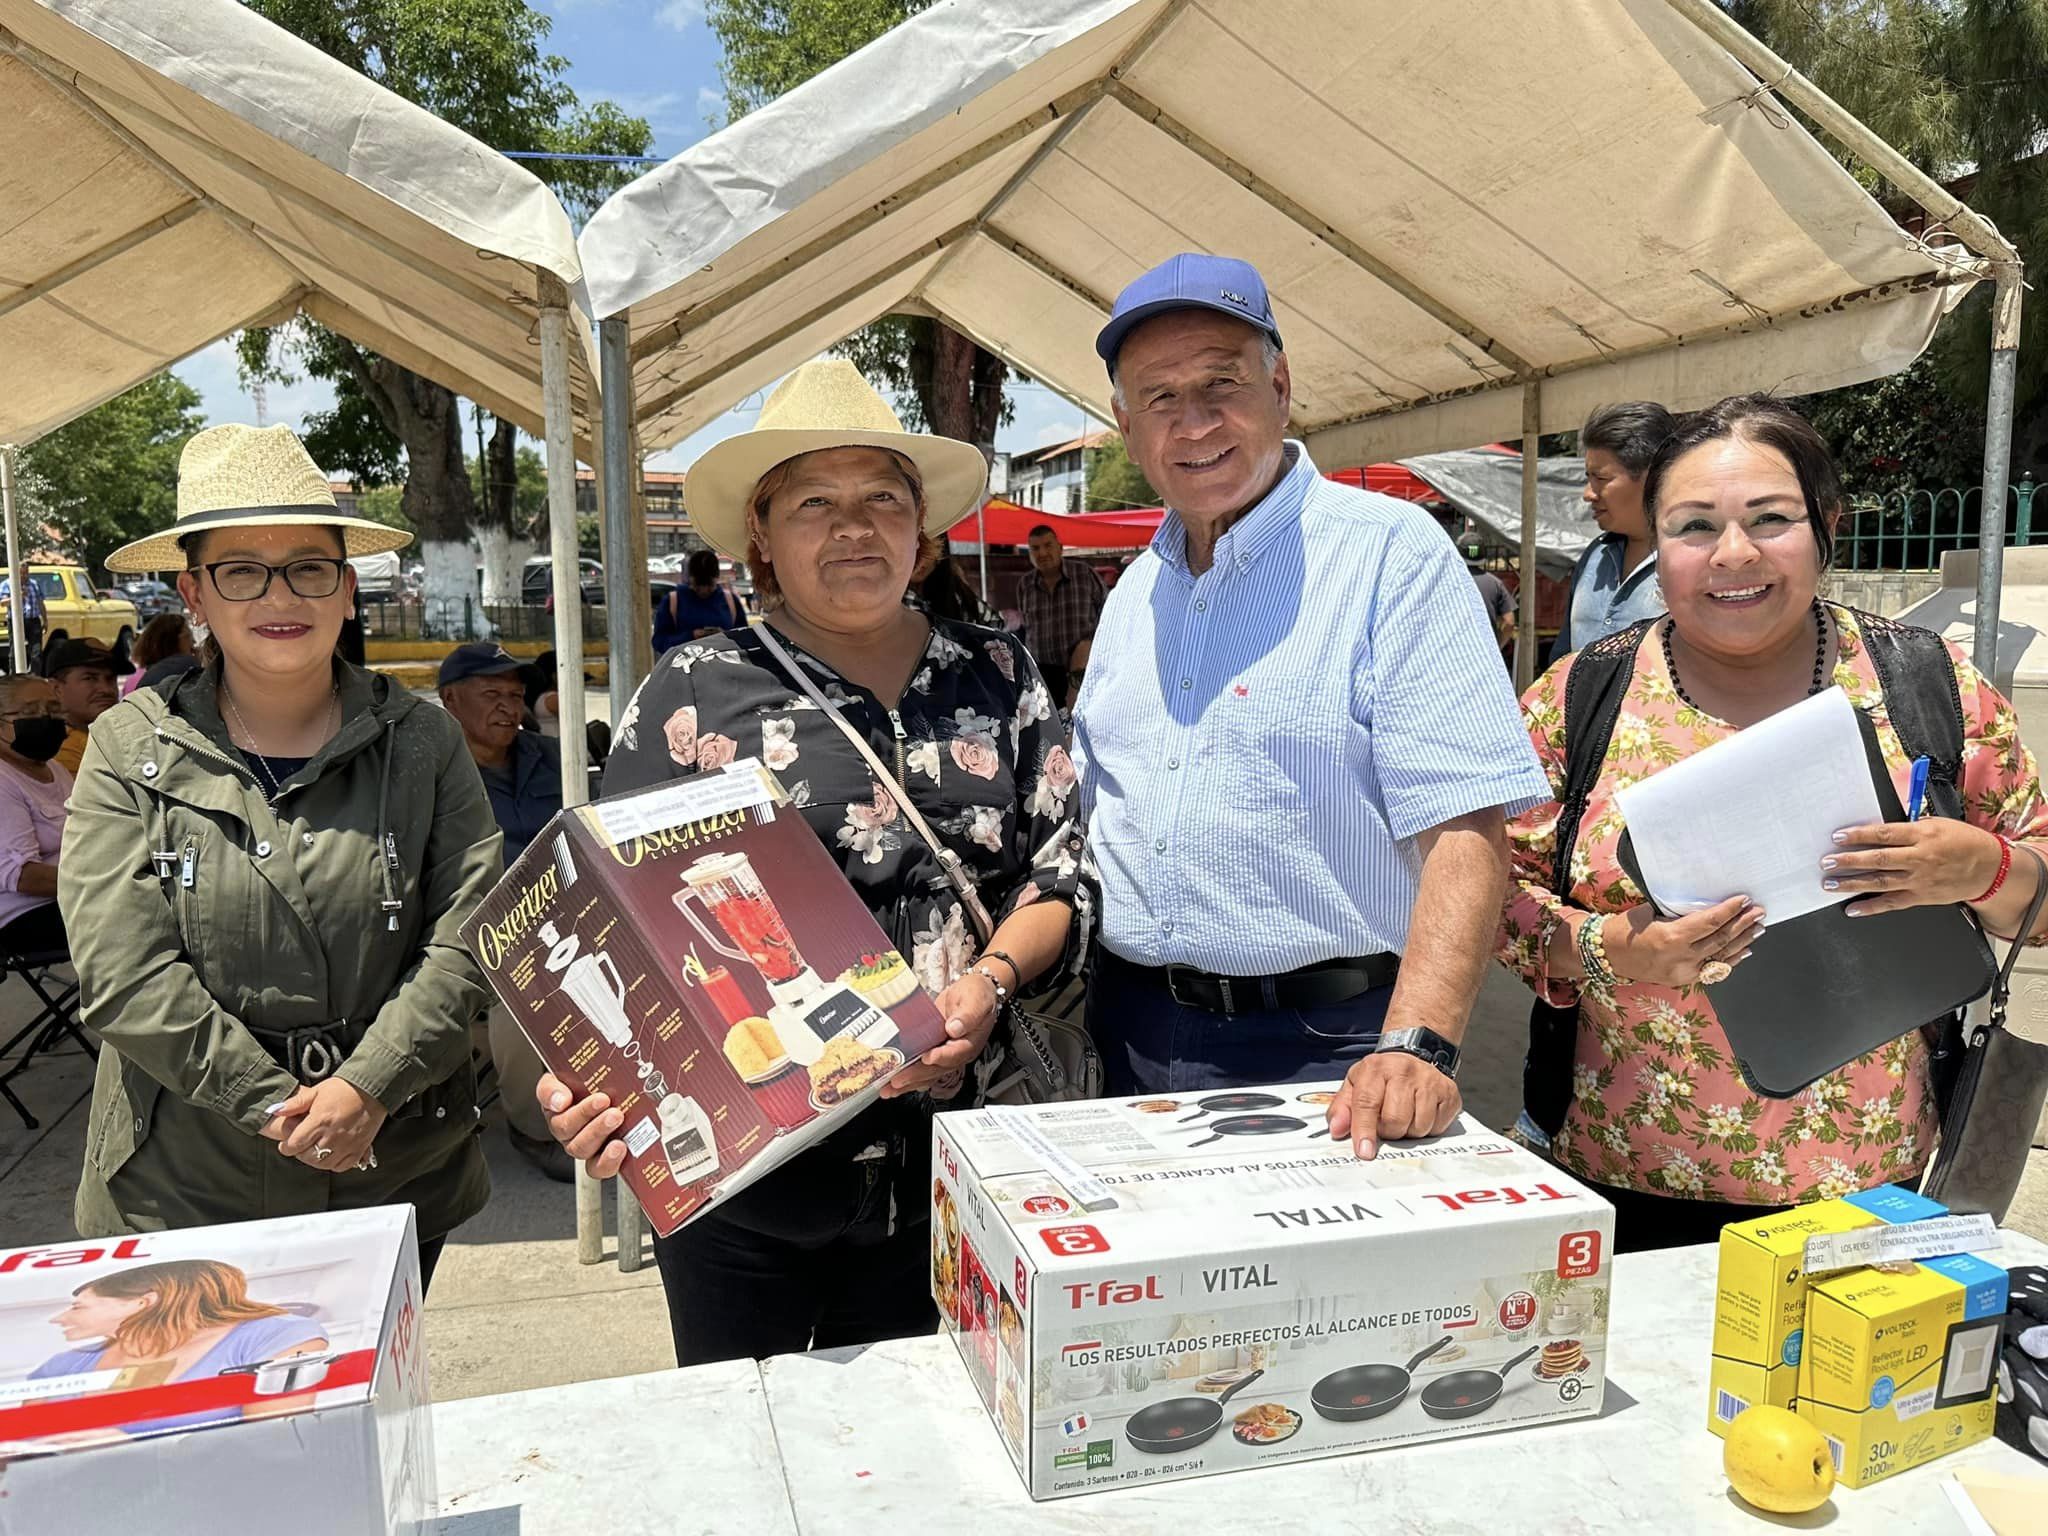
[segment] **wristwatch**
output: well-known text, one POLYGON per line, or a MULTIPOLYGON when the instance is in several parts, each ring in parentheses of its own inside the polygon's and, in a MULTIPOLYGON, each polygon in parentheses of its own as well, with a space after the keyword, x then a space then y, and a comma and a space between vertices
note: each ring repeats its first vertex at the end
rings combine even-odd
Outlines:
POLYGON ((1458 1046, 1434 1031, 1423 1027, 1408 1027, 1383 1033, 1376 1048, 1377 1053, 1400 1052, 1412 1055, 1431 1064, 1446 1076, 1455 1079, 1461 1054, 1458 1046))

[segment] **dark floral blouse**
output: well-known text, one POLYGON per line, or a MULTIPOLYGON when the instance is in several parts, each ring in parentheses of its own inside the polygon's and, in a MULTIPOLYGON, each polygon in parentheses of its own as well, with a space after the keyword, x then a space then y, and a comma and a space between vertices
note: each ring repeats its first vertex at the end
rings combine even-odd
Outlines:
MULTIPOLYGON (((1096 880, 1077 822, 1076 772, 1064 744, 1064 725, 1035 666, 1019 640, 1001 631, 937 619, 924 658, 895 710, 783 636, 777 638, 897 776, 934 832, 961 858, 994 921, 1047 895, 1069 901, 1077 913, 1062 960, 1029 990, 1048 990, 1079 972, 1093 925, 1096 880)), ((660 658, 617 725, 603 780, 606 794, 620 793, 756 756, 772 769, 925 988, 936 995, 974 964, 980 939, 936 857, 851 745, 750 629, 684 643, 660 658)))

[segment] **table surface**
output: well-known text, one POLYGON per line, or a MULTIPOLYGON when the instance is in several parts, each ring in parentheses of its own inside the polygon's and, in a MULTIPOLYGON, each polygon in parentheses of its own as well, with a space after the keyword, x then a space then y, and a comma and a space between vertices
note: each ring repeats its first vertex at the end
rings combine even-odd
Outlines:
MULTIPOLYGON (((1962 1527, 1941 1488, 1948 1473, 1970 1463, 2038 1476, 2039 1466, 1992 1440, 1862 1490, 1839 1489, 1830 1505, 1810 1516, 1763 1520, 1727 1492, 1719 1442, 1705 1427, 1716 1248, 1708 1246, 1618 1258, 1608 1332, 1606 1406, 1599 1419, 1515 1430, 1033 1504, 947 1337, 919 1337, 856 1350, 797 1355, 452 1403, 435 1410, 444 1536, 549 1536, 590 1530, 599 1509, 608 1532, 872 1533, 966 1527, 976 1536, 1031 1532, 1169 1533, 1239 1529, 1341 1532, 1580 1536, 1659 1531, 1756 1533, 1769 1524, 1850 1532, 1955 1534, 1962 1527)), ((2011 1232, 1989 1259, 2007 1265, 2048 1262, 2048 1246, 2011 1232)))

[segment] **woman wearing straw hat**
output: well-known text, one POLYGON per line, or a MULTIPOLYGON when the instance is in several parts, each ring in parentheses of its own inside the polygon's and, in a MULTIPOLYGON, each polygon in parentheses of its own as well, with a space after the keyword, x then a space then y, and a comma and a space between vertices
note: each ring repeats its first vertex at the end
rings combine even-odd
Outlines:
POLYGON ((108 567, 122 573, 174 568, 190 614, 212 634, 204 666, 138 690, 95 722, 70 806, 59 891, 87 1021, 103 1038, 76 1217, 82 1235, 94 1236, 398 1202, 415 1205, 426 1274, 446 1234, 485 1203, 489 1183, 478 1144, 468 1031, 488 997, 457 927, 501 873, 500 837, 459 728, 444 712, 334 657, 355 584, 345 557, 403 547, 409 536, 338 512, 323 476, 289 429, 222 426, 195 435, 181 457, 176 526, 116 551, 108 567))
MULTIPOLYGON (((713 447, 692 466, 685 495, 696 530, 724 555, 747 561, 767 611, 766 625, 688 641, 661 658, 618 724, 604 787, 615 794, 756 756, 776 771, 868 907, 938 1001, 951 1041, 900 1073, 881 1101, 840 1132, 656 1246, 680 1364, 776 1353, 928 1332, 936 1321, 927 1278, 930 1107, 955 1095, 1012 995, 1071 973, 1081 959, 1091 904, 1081 838, 1073 823, 1074 781, 1050 698, 1025 649, 1003 632, 927 617, 904 598, 937 557, 944 530, 979 504, 987 472, 980 450, 964 442, 908 433, 850 363, 834 359, 803 365, 768 398, 754 430, 713 447), (968 873, 995 928, 987 942, 901 801, 904 796, 968 873), (840 725, 865 742, 872 764, 840 725)), ((601 1179, 619 1168, 618 1114, 601 1093, 578 1102, 550 1075, 539 1084, 556 1136, 601 1179)))

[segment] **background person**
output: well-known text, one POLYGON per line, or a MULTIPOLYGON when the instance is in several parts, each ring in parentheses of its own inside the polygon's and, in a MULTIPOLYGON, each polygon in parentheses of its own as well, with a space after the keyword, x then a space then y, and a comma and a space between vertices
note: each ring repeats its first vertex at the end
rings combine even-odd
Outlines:
POLYGON ((1423 508, 1323 479, 1302 443, 1287 440, 1291 378, 1260 274, 1241 260, 1182 254, 1127 286, 1099 340, 1127 450, 1170 509, 1153 544, 1116 586, 1097 634, 1073 728, 1090 840, 1102 872, 1105 929, 1088 1013, 1113 1095, 1346 1077, 1349 1089, 1332 1104, 1332 1129, 1369 1157, 1380 1138, 1439 1134, 1457 1113, 1456 1060, 1506 883, 1505 815, 1546 795, 1474 586, 1450 543, 1423 508))
POLYGON ((994 629, 1001 629, 1001 619, 968 582, 957 561, 949 552, 939 556, 928 575, 912 585, 912 594, 932 618, 994 629))
POLYGON ((86 748, 90 726, 119 699, 116 678, 134 670, 133 663, 117 658, 104 642, 92 637, 67 637, 45 653, 46 674, 55 687, 56 697, 68 729, 55 761, 75 776, 86 748))
MULTIPOLYGON (((509 867, 564 806, 558 740, 521 729, 525 708, 525 666, 496 643, 478 641, 457 647, 442 662, 437 679, 440 702, 459 726, 482 779, 495 821, 504 837, 504 863, 509 867)), ((573 1182, 573 1162, 549 1133, 534 1091, 542 1072, 541 1059, 502 1003, 494 1000, 487 1016, 488 1047, 496 1069, 508 1136, 516 1152, 556 1182, 573 1182)))
MULTIPOLYGON (((1074 779, 1046 689, 1016 637, 929 618, 905 602, 906 589, 936 556, 943 531, 980 502, 987 463, 971 444, 903 431, 887 404, 845 359, 805 363, 768 398, 753 430, 715 445, 692 465, 685 495, 696 530, 726 555, 747 560, 774 632, 884 762, 901 761, 900 783, 930 825, 973 875, 997 929, 985 951, 936 859, 867 764, 750 627, 688 642, 657 664, 621 720, 604 780, 607 793, 642 788, 757 754, 787 782, 809 786, 801 813, 947 1019, 948 1042, 907 1067, 849 1124, 655 1246, 680 1365, 927 1334, 937 1323, 929 1272, 931 1112, 954 1096, 996 1027, 1000 998, 1073 974, 1085 952, 1086 871, 1073 818, 1074 779)), ((601 1179, 619 1170, 621 1114, 602 1093, 573 1103, 567 1087, 548 1075, 540 1083, 555 1135, 601 1179)))
POLYGON ((73 776, 52 760, 67 733, 50 683, 42 678, 20 674, 0 677, 0 948, 16 955, 43 954, 68 948, 63 922, 57 903, 60 848, 73 776))
POLYGON ((142 572, 186 563, 178 584, 190 614, 210 631, 208 665, 129 696, 98 722, 70 804, 59 893, 87 1023, 103 1038, 75 1216, 89 1237, 402 1202, 415 1206, 424 1282, 447 1233, 486 1202, 489 1181, 478 1141, 469 1031, 489 996, 458 928, 501 874, 500 835, 457 723, 388 680, 336 661, 335 644, 352 603, 354 574, 344 556, 403 548, 410 536, 337 511, 325 478, 288 428, 229 425, 197 433, 182 451, 175 526, 115 552, 110 569, 142 572))
MULTIPOLYGON (((22 607, 25 663, 30 672, 41 673, 41 655, 46 613, 44 598, 39 584, 31 573, 24 581, 22 592, 22 607)), ((11 622, 12 574, 0 577, 0 612, 4 612, 11 622)), ((0 662, 5 662, 11 669, 11 646, 0 652, 0 662)))
POLYGON ((120 686, 120 694, 124 698, 138 686, 147 685, 175 672, 197 666, 196 646, 189 623, 182 614, 161 614, 147 623, 137 637, 131 658, 135 669, 120 686), (167 669, 158 670, 162 664, 176 658, 182 663, 167 669))
POLYGON ((721 583, 719 555, 709 549, 692 552, 686 564, 686 575, 656 606, 652 639, 654 653, 658 655, 687 640, 701 638, 745 625, 747 615, 735 594, 721 583))
MULTIPOLYGON (((323 1351, 329 1344, 323 1324, 248 1297, 246 1275, 238 1266, 215 1260, 170 1260, 141 1264, 78 1286, 69 1305, 50 1319, 72 1345, 28 1373, 31 1380, 147 1366, 169 1367, 164 1382, 208 1380, 228 1370, 323 1351)), ((289 1411, 298 1404, 289 1396, 256 1403, 208 1410, 119 1426, 127 1434, 159 1433, 289 1411)))
MULTIPOLYGON (((1794 409, 1763 397, 1735 397, 1699 414, 1661 447, 1644 480, 1669 618, 1643 624, 1617 728, 1577 833, 1570 889, 1551 889, 1567 751, 1562 702, 1576 657, 1552 666, 1524 699, 1526 726, 1553 786, 1553 799, 1518 819, 1511 830, 1516 882, 1503 917, 1500 957, 1549 1003, 1580 1009, 1570 1104, 1550 1154, 1616 1206, 1618 1250, 1710 1242, 1721 1225, 1771 1208, 1918 1178, 1938 1127, 1925 1041, 1919 1029, 1839 1069, 1789 1101, 1760 1098, 1743 1084, 1701 978, 1705 967, 1740 966, 1766 915, 1739 895, 1699 914, 1663 919, 1621 869, 1615 792, 1835 684, 1860 711, 1884 713, 1885 691, 1861 637, 1870 617, 1817 599, 1843 497, 1824 442, 1794 409), (1588 979, 1585 944, 1615 978, 1588 979)), ((2001 884, 2002 839, 2044 840, 2040 782, 2010 706, 1953 646, 1945 646, 1945 676, 1897 682, 1958 694, 1965 745, 1959 786, 1968 820, 1934 817, 1849 833, 1828 878, 1859 899, 1852 913, 1964 901, 1995 934, 2011 934, 2035 889, 2035 860, 2016 857, 2001 884)), ((1912 766, 1893 731, 1879 728, 1884 764, 1905 804, 1912 766)))
POLYGON ((1554 646, 1559 657, 1665 610, 1656 569, 1657 545, 1643 501, 1643 478, 1656 452, 1677 426, 1672 415, 1656 402, 1634 401, 1600 407, 1588 417, 1579 434, 1587 481, 1583 495, 1601 532, 1581 555, 1568 582, 1566 619, 1554 646))
POLYGON ((1075 647, 1094 636, 1108 595, 1100 578, 1085 561, 1064 556, 1062 541, 1051 525, 1040 525, 1028 533, 1028 548, 1033 569, 1019 580, 1016 604, 1022 616, 1024 638, 1055 701, 1067 700, 1069 662, 1075 647))

